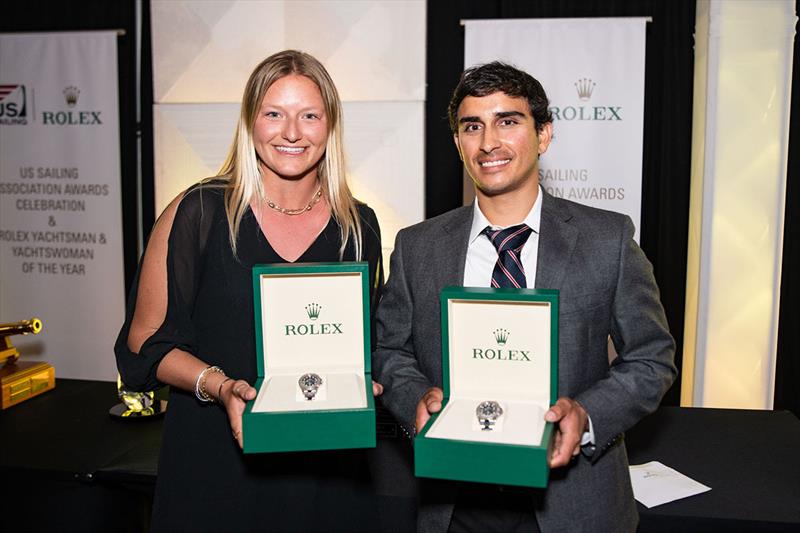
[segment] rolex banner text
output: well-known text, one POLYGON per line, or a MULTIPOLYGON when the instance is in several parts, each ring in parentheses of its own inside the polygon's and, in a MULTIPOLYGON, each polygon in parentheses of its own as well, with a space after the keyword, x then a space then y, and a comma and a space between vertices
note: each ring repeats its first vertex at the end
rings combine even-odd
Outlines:
POLYGON ((541 187, 552 195, 629 215, 637 228, 637 241, 641 210, 645 44, 645 18, 606 19, 518 19, 466 21, 465 44, 465 67, 501 59, 527 72, 541 82, 548 96, 553 117, 553 140, 547 152, 541 157, 539 175, 541 187))
POLYGON ((116 31, 78 33, 14 34, 0 35, 0 324, 38 317, 44 326, 40 335, 12 338, 24 361, 46 361, 55 367, 57 377, 108 380, 116 379, 113 344, 124 315, 124 287, 122 249, 116 31))

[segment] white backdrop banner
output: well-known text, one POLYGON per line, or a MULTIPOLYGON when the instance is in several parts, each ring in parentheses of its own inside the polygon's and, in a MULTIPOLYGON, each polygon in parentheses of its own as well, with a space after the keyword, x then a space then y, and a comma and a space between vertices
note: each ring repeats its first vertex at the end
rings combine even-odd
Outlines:
POLYGON ((548 96, 553 115, 554 140, 540 163, 540 183, 545 190, 555 196, 629 215, 636 226, 638 241, 641 204, 645 46, 646 18, 588 19, 518 19, 466 21, 465 44, 465 66, 499 60, 508 62, 529 73, 541 82, 548 96))
POLYGON ((117 71, 117 34, 111 32, 0 35, 0 323, 40 317, 44 326, 41 334, 13 339, 27 361, 47 361, 56 368, 56 377, 113 380, 117 377, 112 347, 124 317, 124 283, 122 249, 117 71))

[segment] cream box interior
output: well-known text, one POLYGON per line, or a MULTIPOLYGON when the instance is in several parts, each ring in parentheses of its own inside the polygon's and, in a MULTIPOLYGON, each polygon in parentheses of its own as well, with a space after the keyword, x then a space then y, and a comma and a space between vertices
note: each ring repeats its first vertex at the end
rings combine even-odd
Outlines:
POLYGON ((449 367, 445 369, 445 382, 449 384, 449 397, 446 405, 427 433, 427 438, 433 438, 537 446, 541 443, 545 426, 544 415, 549 407, 551 374, 551 303, 543 301, 452 300, 448 300, 448 319, 447 344, 449 367), (484 430, 476 414, 476 408, 481 401, 497 401, 504 411, 489 430, 484 430))
POLYGON ((253 405, 252 412, 279 412, 352 409, 367 407, 365 376, 365 315, 361 273, 357 272, 263 275, 258 278, 262 305, 261 328, 264 379, 253 405), (297 382, 304 373, 314 373, 322 378, 322 383, 313 399, 308 401, 297 382))

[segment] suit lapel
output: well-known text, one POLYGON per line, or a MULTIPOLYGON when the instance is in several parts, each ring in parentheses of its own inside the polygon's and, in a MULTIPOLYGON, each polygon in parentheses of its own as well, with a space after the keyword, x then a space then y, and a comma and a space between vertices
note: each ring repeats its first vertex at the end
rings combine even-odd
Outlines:
MULTIPOLYGON (((543 198, 535 288, 560 288, 577 241, 579 231, 567 222, 573 217, 569 210, 549 194, 544 193, 543 198)), ((469 205, 458 209, 432 240, 430 263, 432 269, 431 276, 438 287, 454 285, 459 286, 463 285, 464 270, 470 229, 472 224, 473 206, 469 205)))
POLYGON ((578 230, 567 222, 573 217, 567 207, 545 192, 543 197, 535 287, 543 289, 559 289, 561 286, 578 238, 578 230))
POLYGON ((436 282, 436 286, 442 287, 454 285, 459 286, 463 285, 464 270, 468 245, 468 240, 472 222, 473 207, 469 205, 458 209, 434 239, 431 265, 437 265, 431 275, 436 282))

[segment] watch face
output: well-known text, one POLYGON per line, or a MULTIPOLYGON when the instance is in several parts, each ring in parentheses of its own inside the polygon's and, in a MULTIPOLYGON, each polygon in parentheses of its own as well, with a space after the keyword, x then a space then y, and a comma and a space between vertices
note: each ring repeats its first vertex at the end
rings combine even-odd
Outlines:
POLYGON ((323 381, 321 377, 315 373, 308 373, 301 376, 298 380, 298 384, 307 400, 312 400, 315 396, 320 386, 322 385, 323 381))
POLYGON ((298 382, 301 388, 305 389, 314 388, 318 388, 322 384, 322 380, 320 376, 314 373, 303 374, 299 379, 298 382))
POLYGON ((476 409, 476 414, 479 420, 495 420, 503 414, 503 410, 499 403, 495 401, 484 401, 479 404, 476 409))

